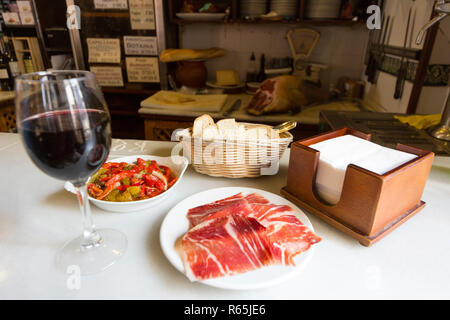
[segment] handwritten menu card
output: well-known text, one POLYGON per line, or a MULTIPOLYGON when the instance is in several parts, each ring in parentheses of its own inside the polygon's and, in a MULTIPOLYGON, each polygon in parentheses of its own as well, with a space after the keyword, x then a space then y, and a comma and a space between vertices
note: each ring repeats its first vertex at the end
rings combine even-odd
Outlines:
POLYGON ((142 55, 146 56, 153 55, 158 55, 157 48, 157 38, 148 36, 124 36, 124 47, 126 55, 142 55))
POLYGON ((128 7, 128 5, 127 0, 94 0, 94 5, 95 9, 127 9, 128 7))
POLYGON ((131 28, 133 30, 154 30, 155 28, 154 8, 153 4, 153 0, 129 0, 129 5, 131 28))
POLYGON ((111 87, 120 87, 124 86, 123 80, 122 71, 121 67, 97 66, 91 66, 90 71, 94 73, 98 82, 100 86, 111 87))
POLYGON ((88 59, 89 63, 120 63, 121 59, 120 40, 116 38, 87 38, 88 52, 89 57, 88 59))
POLYGON ((160 82, 158 59, 154 57, 126 57, 126 66, 127 70, 128 82, 160 82))

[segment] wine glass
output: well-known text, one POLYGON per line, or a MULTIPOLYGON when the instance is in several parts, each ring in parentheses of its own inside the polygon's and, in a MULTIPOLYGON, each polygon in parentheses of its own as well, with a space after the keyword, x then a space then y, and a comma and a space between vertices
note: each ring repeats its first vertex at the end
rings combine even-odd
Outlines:
POLYGON ((83 231, 81 236, 67 243, 57 254, 57 266, 66 272, 68 267, 78 267, 81 275, 97 273, 112 265, 123 256, 127 247, 127 238, 123 233, 110 229, 96 229, 92 219, 86 188, 87 179, 101 167, 106 160, 111 146, 111 133, 109 112, 101 91, 93 73, 85 71, 52 71, 31 73, 16 77, 15 83, 16 99, 16 116, 18 128, 27 153, 36 166, 49 176, 72 183, 75 189, 82 215, 83 231))

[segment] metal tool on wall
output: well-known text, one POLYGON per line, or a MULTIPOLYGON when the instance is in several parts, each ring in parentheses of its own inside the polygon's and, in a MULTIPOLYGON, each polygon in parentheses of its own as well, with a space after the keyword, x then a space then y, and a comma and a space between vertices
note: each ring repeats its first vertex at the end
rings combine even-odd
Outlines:
POLYGON ((385 34, 385 39, 383 39, 382 47, 380 50, 380 56, 378 61, 377 70, 381 70, 383 66, 384 59, 386 54, 386 49, 389 45, 389 43, 392 32, 395 17, 391 17, 390 24, 389 26, 386 26, 386 31, 387 37, 385 34))
POLYGON ((402 96, 404 87, 404 83, 406 78, 407 64, 407 59, 405 58, 404 51, 406 49, 407 45, 408 37, 409 33, 410 21, 411 18, 412 6, 409 11, 407 23, 406 27, 405 36, 401 61, 396 83, 394 93, 394 99, 400 99, 402 96))
POLYGON ((376 46, 373 51, 373 58, 370 62, 367 67, 367 72, 368 72, 367 76, 370 83, 375 84, 377 79, 378 69, 381 67, 383 59, 383 47, 388 43, 385 41, 390 41, 387 37, 389 28, 390 25, 392 31, 392 26, 393 18, 391 22, 391 16, 387 16, 384 25, 382 25, 381 31, 379 37, 378 37, 376 46))
POLYGON ((365 74, 367 77, 368 82, 373 83, 374 83, 374 76, 376 72, 376 55, 375 53, 378 48, 379 42, 381 38, 381 34, 384 29, 385 23, 385 17, 383 14, 382 19, 381 28, 382 29, 375 31, 376 29, 372 30, 370 36, 369 55, 367 64, 365 74))

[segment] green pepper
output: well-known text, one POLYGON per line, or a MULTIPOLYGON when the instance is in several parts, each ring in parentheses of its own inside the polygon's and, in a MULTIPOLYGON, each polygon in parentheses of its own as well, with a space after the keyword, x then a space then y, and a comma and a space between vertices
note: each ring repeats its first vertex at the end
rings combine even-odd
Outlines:
POLYGON ((133 198, 131 194, 128 190, 127 190, 123 192, 117 197, 117 201, 118 201, 122 202, 133 201, 133 198))
POLYGON ((118 198, 118 197, 120 193, 120 191, 116 189, 112 191, 106 196, 105 200, 115 202, 119 201, 118 198))
POLYGON ((131 178, 127 177, 123 179, 121 180, 123 181, 121 181, 123 185, 125 185, 129 186, 131 184, 130 179, 131 178))
POLYGON ((98 170, 92 177, 92 178, 88 181, 92 183, 94 182, 102 175, 106 172, 108 171, 108 169, 102 168, 98 170))
POLYGON ((132 186, 128 188, 127 187, 127 191, 131 194, 133 198, 138 199, 140 196, 140 191, 141 187, 139 186, 132 186))

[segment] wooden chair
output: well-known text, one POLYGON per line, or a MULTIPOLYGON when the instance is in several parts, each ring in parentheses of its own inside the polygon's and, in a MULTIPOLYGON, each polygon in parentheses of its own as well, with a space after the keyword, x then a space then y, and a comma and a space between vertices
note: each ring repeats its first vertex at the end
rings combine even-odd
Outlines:
POLYGON ((15 132, 17 131, 16 122, 15 111, 15 107, 12 105, 8 105, 4 107, 0 107, 0 132, 15 132))

